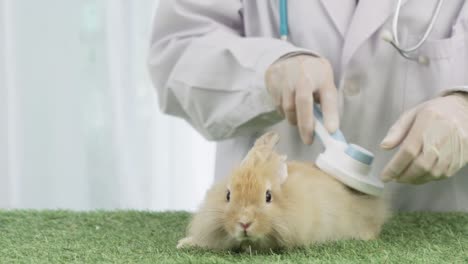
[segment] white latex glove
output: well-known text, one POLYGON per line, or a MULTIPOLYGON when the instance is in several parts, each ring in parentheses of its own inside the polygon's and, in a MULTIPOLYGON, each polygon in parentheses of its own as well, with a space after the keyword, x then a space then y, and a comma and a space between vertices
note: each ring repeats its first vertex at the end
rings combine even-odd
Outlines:
POLYGON ((381 147, 385 149, 392 149, 400 144, 401 147, 383 171, 381 177, 383 181, 395 180, 402 183, 421 184, 430 181, 443 179, 453 175, 468 163, 468 95, 460 93, 434 99, 420 105, 403 114, 399 120, 394 124, 382 142, 381 147))
POLYGON ((334 83, 333 73, 331 65, 326 59, 309 55, 295 55, 295 56, 284 58, 272 64, 268 69, 265 76, 266 87, 273 98, 281 115, 286 116, 291 125, 298 125, 299 130, 302 140, 306 144, 311 144, 313 140, 314 126, 313 104, 315 100, 320 102, 324 118, 324 125, 330 133, 335 132, 339 126, 339 122, 337 90, 334 83))

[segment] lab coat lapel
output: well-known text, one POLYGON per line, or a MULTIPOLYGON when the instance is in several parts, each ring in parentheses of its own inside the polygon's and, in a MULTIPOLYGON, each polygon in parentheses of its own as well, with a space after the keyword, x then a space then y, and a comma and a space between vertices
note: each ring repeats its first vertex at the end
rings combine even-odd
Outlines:
MULTIPOLYGON (((346 67, 354 54, 361 45, 378 29, 383 25, 388 18, 394 14, 397 1, 395 0, 360 0, 346 35, 343 53, 342 64, 342 68, 346 67)), ((402 0, 402 6, 408 1, 406 0, 402 0)))
POLYGON ((345 37, 349 24, 351 18, 353 13, 355 4, 348 0, 345 1, 341 0, 321 0, 322 4, 330 17, 333 23, 343 38, 345 37))

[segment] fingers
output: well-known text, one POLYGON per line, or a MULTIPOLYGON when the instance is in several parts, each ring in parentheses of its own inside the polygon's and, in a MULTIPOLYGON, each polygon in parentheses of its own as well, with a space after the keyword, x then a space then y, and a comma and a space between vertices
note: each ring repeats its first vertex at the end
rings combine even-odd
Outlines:
POLYGON ((397 180, 405 169, 407 169, 411 163, 420 153, 420 149, 416 148, 401 148, 394 156, 384 169, 381 176, 382 181, 387 182, 394 179, 397 180))
POLYGON ((285 115, 288 121, 291 125, 297 125, 296 105, 295 102, 295 91, 291 89, 284 89, 283 92, 282 103, 282 107, 285 115))
POLYGON ((319 99, 324 119, 324 126, 330 133, 334 133, 338 129, 339 125, 338 98, 338 93, 333 80, 333 73, 331 66, 328 62, 324 63, 320 60, 313 60, 303 64, 303 69, 308 69, 314 67, 305 67, 304 64, 311 63, 314 65, 320 65, 322 71, 324 72, 323 77, 325 81, 317 82, 316 71, 305 71, 298 81, 296 88, 296 102, 297 120, 302 140, 306 144, 311 144, 313 140, 314 128, 314 122, 313 105, 318 96, 319 99))
POLYGON ((433 181, 435 180, 432 175, 433 174, 428 173, 428 174, 423 175, 413 180, 410 184, 419 185, 424 184, 428 182, 433 181))
MULTIPOLYGON (((427 136, 424 137, 425 141, 424 143, 429 147, 427 148, 432 148, 434 153, 436 151, 439 157, 436 164, 432 170, 432 175, 435 180, 439 180, 444 179, 449 176, 451 166, 453 159, 452 160, 454 149, 451 148, 456 145, 451 144, 450 140, 450 136, 439 134, 433 135, 430 131, 427 136)), ((431 127, 428 128, 431 129, 431 127)))
POLYGON ((398 177, 397 181, 403 183, 417 184, 421 184, 426 182, 432 180, 432 170, 436 163, 438 158, 437 152, 434 151, 434 150, 423 147, 422 153, 409 165, 407 169, 402 172, 402 174, 398 177))
POLYGON ((425 111, 418 114, 415 121, 403 143, 401 148, 394 157, 395 160, 399 157, 400 161, 390 162, 388 166, 384 171, 382 178, 387 180, 392 178, 401 183, 421 184, 429 181, 440 180, 453 175, 459 166, 454 166, 454 158, 457 152, 456 146, 459 146, 457 139, 451 138, 452 133, 447 133, 450 129, 450 125, 443 122, 435 122, 437 119, 431 111, 425 111), (398 170, 408 161, 410 161, 409 165, 400 174, 398 170), (412 155, 422 148, 421 154, 416 156, 412 155), (412 154, 405 156, 400 156, 402 152, 412 154), (400 160, 406 158, 406 162, 400 160))
MULTIPOLYGON (((401 183, 413 183, 415 182, 422 177, 426 175, 426 171, 425 170, 420 164, 421 162, 417 159, 412 162, 400 175, 395 176, 394 180, 401 183)), ((422 155, 418 156, 421 157, 421 156, 422 155)))
MULTIPOLYGON (((405 116, 402 126, 405 126, 404 130, 408 130, 407 135, 398 141, 403 141, 400 148, 384 169, 381 178, 384 182, 393 179, 397 180, 401 177, 404 170, 408 169, 412 162, 415 161, 423 150, 423 139, 422 139, 424 131, 428 126, 432 119, 427 115, 422 114, 412 118, 405 116), (410 122, 413 124, 406 128, 409 119, 416 119, 410 122)), ((425 148, 426 153, 423 155, 423 159, 427 158, 434 159, 430 156, 431 151, 425 148)), ((415 172, 418 166, 420 166, 424 160, 421 160, 420 163, 416 164, 417 167, 411 169, 408 174, 415 172)), ((409 112, 409 116, 414 115, 409 112)), ((429 167, 425 165, 422 167, 429 167)))
POLYGON ((381 143, 380 146, 385 149, 392 149, 399 145, 403 140, 407 134, 413 123, 417 114, 418 108, 414 108, 409 111, 404 113, 399 119, 389 130, 386 136, 381 143))
POLYGON ((324 118, 324 125, 330 133, 334 133, 339 127, 338 99, 338 94, 336 86, 334 84, 333 79, 324 85, 320 90, 319 88, 320 103, 324 118))
MULTIPOLYGON (((404 133, 398 132, 394 132, 399 134, 398 137, 403 137, 397 141, 403 141, 403 142, 400 148, 391 160, 384 169, 381 178, 384 181, 388 181, 392 179, 399 179, 402 175, 402 174, 410 165, 419 156, 422 151, 423 142, 421 138, 422 132, 421 130, 425 128, 428 121, 430 121, 423 117, 415 121, 412 126, 406 127, 409 122, 408 119, 413 119, 415 118, 405 117, 402 126, 406 126, 400 130, 410 131, 404 133)), ((410 173, 414 173, 417 167, 411 169, 410 173)))
POLYGON ((296 103, 297 121, 299 130, 302 140, 306 144, 312 144, 312 139, 314 131, 314 126, 313 105, 314 101, 313 97, 312 90, 309 83, 308 84, 303 77, 298 83, 296 90, 296 103))
POLYGON ((441 160, 437 162, 432 171, 433 179, 434 180, 441 180, 447 178, 446 173, 451 163, 444 161, 441 160))
POLYGON ((445 136, 440 140, 441 144, 437 146, 440 153, 441 158, 448 165, 443 176, 450 177, 457 173, 466 164, 464 160, 465 153, 464 146, 464 141, 461 130, 460 132, 457 126, 449 130, 450 125, 446 125, 447 132, 445 136))
POLYGON ((313 112, 314 96, 320 97, 320 101, 324 118, 324 125, 329 132, 333 133, 338 129, 339 125, 338 98, 338 93, 333 81, 333 71, 329 62, 324 59, 308 56, 295 56, 276 63, 267 70, 266 79, 266 84, 270 94, 274 97, 276 103, 279 107, 279 113, 285 116, 288 121, 291 125, 298 125, 298 129, 302 140, 305 144, 311 144, 313 140, 314 128, 314 116, 313 112))

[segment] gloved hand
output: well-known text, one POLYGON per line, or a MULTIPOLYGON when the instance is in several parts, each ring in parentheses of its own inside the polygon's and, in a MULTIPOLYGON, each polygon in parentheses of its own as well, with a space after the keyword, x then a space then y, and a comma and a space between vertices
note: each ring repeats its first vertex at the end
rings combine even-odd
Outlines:
POLYGON ((443 179, 453 175, 468 163, 468 94, 458 93, 431 100, 420 105, 403 114, 399 120, 394 124, 382 142, 381 147, 385 149, 391 149, 401 144, 399 150, 385 168, 381 176, 383 181, 395 180, 402 183, 421 184, 430 181, 443 179))
POLYGON ((273 98, 281 115, 286 116, 291 125, 298 125, 299 130, 302 140, 306 144, 311 144, 313 140, 314 126, 313 104, 315 100, 320 102, 324 118, 324 125, 330 133, 335 132, 339 126, 339 122, 337 90, 334 84, 333 71, 331 65, 326 59, 317 57, 310 55, 296 55, 294 56, 281 59, 271 65, 268 69, 265 76, 266 87, 273 98))

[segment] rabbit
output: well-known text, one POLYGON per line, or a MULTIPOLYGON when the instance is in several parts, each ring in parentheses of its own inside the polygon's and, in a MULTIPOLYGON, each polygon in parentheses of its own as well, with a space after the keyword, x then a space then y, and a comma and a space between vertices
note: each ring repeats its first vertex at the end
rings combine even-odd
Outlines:
POLYGON ((366 195, 350 189, 329 175, 320 170, 313 163, 297 162, 286 162, 286 157, 275 152, 274 148, 280 138, 276 132, 269 132, 259 138, 241 163, 229 177, 214 184, 208 191, 198 211, 194 215, 188 228, 187 236, 178 242, 177 248, 196 247, 217 250, 269 250, 302 247, 322 242, 346 239, 370 240, 377 238, 383 225, 390 215, 385 199, 366 195))

